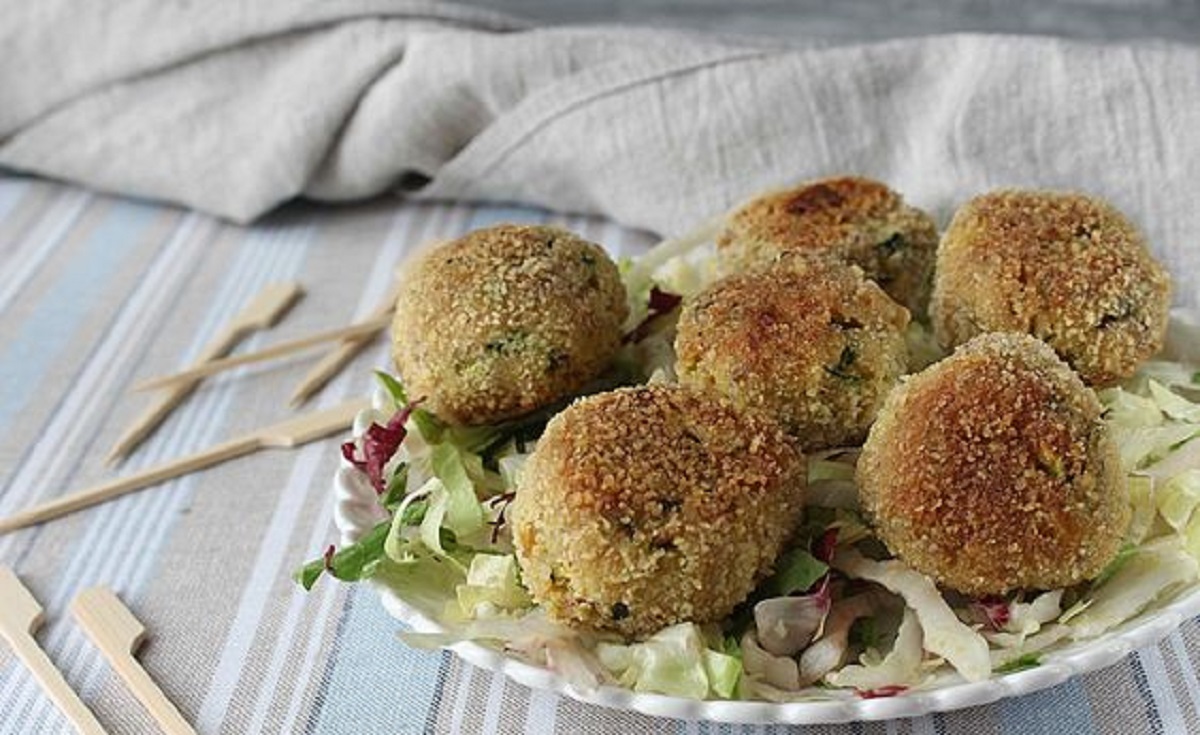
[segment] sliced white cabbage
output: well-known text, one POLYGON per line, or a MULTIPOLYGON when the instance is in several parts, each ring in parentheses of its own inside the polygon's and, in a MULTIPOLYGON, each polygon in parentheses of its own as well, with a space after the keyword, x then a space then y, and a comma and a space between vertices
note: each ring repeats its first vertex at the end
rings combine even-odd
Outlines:
POLYGON ((529 453, 514 453, 502 457, 497 461, 499 472, 505 488, 509 490, 513 490, 518 486, 524 466, 529 457, 529 453))
POLYGON ((1126 475, 1126 482, 1131 508, 1131 519, 1126 535, 1126 540, 1135 545, 1140 543, 1146 538, 1154 524, 1157 512, 1154 489, 1154 478, 1140 475, 1126 475))
POLYGON ((1200 404, 1189 401, 1152 379, 1148 383, 1148 388, 1154 402, 1162 412, 1173 419, 1191 423, 1200 423, 1200 404))
POLYGON ((1121 463, 1126 472, 1132 472, 1161 460, 1180 445, 1200 435, 1200 426, 1184 423, 1168 423, 1161 426, 1128 429, 1114 428, 1113 435, 1118 445, 1121 463))
POLYGON ((792 656, 807 646, 821 626, 830 608, 828 595, 813 595, 778 597, 760 601, 753 608, 757 641, 765 651, 778 656, 792 656))
POLYGON ((1002 628, 1002 632, 1016 635, 1023 639, 1039 631, 1042 626, 1060 617, 1061 613, 1061 601, 1063 594, 1063 590, 1059 589, 1042 593, 1028 603, 1013 603, 1009 605, 1009 618, 1002 628))
POLYGON ((820 638, 805 650, 801 656, 799 673, 802 685, 806 686, 821 679, 844 663, 848 649, 848 636, 853 623, 860 618, 870 616, 880 605, 880 600, 871 592, 840 600, 834 604, 830 611, 820 638))
POLYGON ((1191 469, 1174 476, 1155 491, 1154 496, 1158 512, 1167 523, 1177 532, 1184 532, 1195 509, 1200 503, 1200 469, 1191 469))
POLYGON ((992 641, 1001 646, 1001 650, 994 650, 990 652, 991 661, 994 669, 1009 665, 1026 656, 1040 652, 1070 635, 1071 629, 1068 625, 1055 624, 1046 626, 1036 634, 1026 637, 1003 633, 988 635, 989 640, 998 639, 1002 640, 1004 636, 1011 636, 1007 643, 1002 643, 998 640, 992 641))
POLYGON ((1158 360, 1151 360, 1141 365, 1138 371, 1139 375, 1156 381, 1169 388, 1178 388, 1187 391, 1200 391, 1200 371, 1195 366, 1177 362, 1158 360))
POLYGON ((742 653, 742 662, 747 674, 760 680, 776 688, 786 691, 798 691, 801 687, 799 664, 790 657, 773 655, 760 647, 752 631, 748 631, 743 636, 740 642, 742 653))
POLYGON ((1106 409, 1106 420, 1114 427, 1126 430, 1161 426, 1164 422, 1163 412, 1157 403, 1152 399, 1121 388, 1110 388, 1099 392, 1099 396, 1106 409))
POLYGON ((914 611, 906 607, 895 641, 889 653, 879 662, 848 665, 827 675, 825 681, 835 686, 867 690, 893 686, 913 687, 920 684, 926 678, 920 666, 923 656, 921 625, 914 611))
POLYGON ((677 256, 665 262, 654 275, 654 279, 667 291, 689 298, 698 294, 718 279, 717 258, 702 258, 690 257, 690 252, 681 256, 677 256))
POLYGON ((1180 537, 1171 536, 1146 543, 1106 582, 1089 595, 1090 604, 1070 621, 1071 637, 1076 640, 1095 637, 1136 615, 1164 594, 1196 579, 1198 568, 1197 559, 1187 552, 1180 537))
POLYGON ((959 620, 930 579, 897 560, 875 561, 866 558, 853 549, 843 548, 835 555, 832 566, 851 577, 875 582, 904 598, 906 604, 916 612, 924 633, 924 648, 934 654, 943 657, 968 681, 979 681, 990 677, 991 667, 986 640, 959 620))

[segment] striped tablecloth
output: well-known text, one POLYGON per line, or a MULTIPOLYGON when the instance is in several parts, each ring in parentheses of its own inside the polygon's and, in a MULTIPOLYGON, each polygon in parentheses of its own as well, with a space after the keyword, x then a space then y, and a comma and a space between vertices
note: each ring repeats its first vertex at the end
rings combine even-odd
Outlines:
MULTIPOLYGON (((141 660, 200 733, 300 733, 531 732, 539 733, 778 732, 780 727, 756 728, 663 720, 593 707, 522 687, 442 653, 413 651, 395 639, 398 623, 387 616, 371 590, 323 583, 306 595, 289 578, 294 567, 333 539, 330 486, 338 454, 331 440, 292 451, 263 452, 30 530, 0 536, 0 563, 12 566, 43 603, 49 616, 39 640, 112 733, 155 732, 154 725, 70 618, 66 608, 78 590, 100 584, 113 587, 150 630, 141 660)), ((346 207, 290 206, 251 228, 231 226, 209 217, 23 178, 0 178, 0 515, 108 477, 103 456, 148 399, 126 392, 137 379, 181 368, 265 283, 301 281, 308 295, 278 327, 251 340, 241 349, 344 324, 367 314, 383 298, 397 264, 414 245, 502 220, 563 223, 619 253, 633 252, 649 238, 603 222, 523 209, 414 204, 387 199, 346 207)), ((1193 620, 1164 641, 1107 669, 1031 696, 953 713, 900 721, 808 729, 828 733, 1200 733, 1200 629, 1193 620)), ((120 470, 129 471, 184 454, 288 416, 287 397, 312 360, 300 358, 210 379, 120 470)), ((71 731, 22 666, 0 645, 0 734, 9 735, 71 731)), ((387 363, 382 339, 324 391, 315 404, 330 405, 370 389, 369 370, 387 363)))

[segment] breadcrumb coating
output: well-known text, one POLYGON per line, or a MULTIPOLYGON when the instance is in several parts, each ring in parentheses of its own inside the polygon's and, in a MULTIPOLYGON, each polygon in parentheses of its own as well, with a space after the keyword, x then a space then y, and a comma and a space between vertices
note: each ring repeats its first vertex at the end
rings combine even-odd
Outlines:
POLYGON ((393 322, 393 361, 411 396, 426 398, 425 406, 439 417, 454 424, 488 424, 524 414, 571 395, 606 369, 620 347, 621 327, 628 310, 618 269, 602 248, 558 227, 505 224, 478 230, 427 251, 414 262, 405 275, 393 322))
POLYGON ((510 513, 515 547, 526 587, 553 619, 591 629, 615 631, 629 637, 646 636, 682 620, 702 623, 722 620, 764 578, 801 519, 806 478, 804 457, 779 427, 766 418, 742 414, 720 399, 677 386, 657 385, 628 388, 581 399, 553 419, 526 464, 510 513))
POLYGON ((891 552, 941 584, 969 595, 1002 595, 1018 589, 1054 589, 1095 578, 1118 550, 1131 515, 1116 445, 1101 417, 1102 407, 1093 391, 1041 341, 1027 335, 992 333, 976 337, 943 361, 908 379, 890 395, 865 444, 856 470, 862 506, 891 552))
POLYGON ((677 373, 682 384, 723 395, 740 408, 765 412, 779 421, 807 451, 862 442, 885 397, 906 369, 907 351, 904 335, 910 316, 856 267, 836 260, 785 253, 771 267, 724 278, 684 305, 676 335, 677 373))
POLYGON ((933 323, 940 342, 948 349, 986 331, 1026 332, 1045 341, 1091 385, 1105 385, 1132 375, 1140 363, 1162 349, 1170 302, 1170 281, 1166 270, 1149 254, 1144 238, 1121 212, 1100 199, 1073 193, 1011 190, 988 193, 972 199, 957 212, 943 238, 937 261, 937 275, 931 309, 933 323))
POLYGON ((933 220, 925 212, 905 204, 899 194, 880 182, 862 177, 844 176, 808 182, 792 189, 770 193, 751 200, 731 215, 716 241, 720 260, 727 273, 749 270, 771 262, 780 252, 795 251, 836 257, 861 267, 867 276, 914 315, 923 320, 928 301, 938 236, 933 220))

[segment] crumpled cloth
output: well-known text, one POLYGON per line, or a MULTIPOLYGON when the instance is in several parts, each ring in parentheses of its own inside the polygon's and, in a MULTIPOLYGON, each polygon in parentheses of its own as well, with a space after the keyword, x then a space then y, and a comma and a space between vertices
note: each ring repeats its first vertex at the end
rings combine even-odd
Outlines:
POLYGON ((281 0, 204 2, 41 0, 9 4, 0 31, 0 165, 119 193, 170 201, 246 223, 293 197, 346 201, 398 190, 422 197, 521 202, 600 215, 660 233, 679 233, 762 189, 823 175, 852 172, 880 178, 944 222, 956 205, 975 193, 1004 185, 1079 189, 1107 197, 1137 221, 1176 275, 1176 303, 1197 306, 1200 219, 1200 46, 1153 43, 1096 44, 1035 37, 951 35, 856 46, 819 48, 620 27, 534 28, 475 8, 420 0, 281 0))

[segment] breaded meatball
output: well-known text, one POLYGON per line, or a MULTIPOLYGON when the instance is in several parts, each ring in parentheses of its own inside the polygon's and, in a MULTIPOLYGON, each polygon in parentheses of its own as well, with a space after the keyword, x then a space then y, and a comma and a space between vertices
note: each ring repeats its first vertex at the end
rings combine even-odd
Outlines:
POLYGON ((592 629, 615 631, 627 636, 645 636, 680 621, 706 622, 722 620, 764 578, 801 519, 806 476, 804 457, 773 421, 740 413, 720 399, 677 386, 657 385, 623 389, 579 400, 552 420, 525 466, 510 513, 514 542, 525 585, 553 619, 592 629))
POLYGON ((988 193, 972 199, 959 210, 944 235, 937 262, 937 278, 930 312, 939 341, 948 349, 981 333, 992 331, 1026 332, 1045 341, 1091 385, 1104 385, 1133 374, 1139 364, 1162 349, 1170 301, 1168 273, 1149 255, 1144 238, 1122 214, 1105 202, 1082 194, 1017 190, 988 193))
POLYGON ((941 584, 970 595, 1002 595, 1018 589, 1053 589, 1094 578, 1117 552, 1131 516, 1115 443, 1101 417, 1102 407, 1095 395, 1046 344, 1028 335, 992 333, 971 340, 946 359, 907 380, 890 395, 864 447, 857 468, 860 499, 880 538, 894 554, 941 584))
POLYGON ((899 303, 918 317, 923 318, 927 305, 938 238, 934 222, 925 212, 905 204, 899 194, 876 180, 847 176, 814 181, 756 198, 733 213, 716 240, 719 258, 726 273, 747 270, 769 263, 779 252, 794 251, 835 257, 857 265, 899 303))
POLYGON ((887 394, 906 369, 907 350, 904 335, 910 316, 857 267, 834 260, 785 254, 771 267, 722 279, 684 305, 676 335, 677 373, 682 384, 724 395, 740 408, 762 411, 775 418, 808 450, 861 443, 887 394))
POLYGON ((454 424, 487 424, 518 416, 570 396, 606 369, 620 346, 621 328, 627 312, 624 288, 614 263, 600 247, 562 229, 546 226, 503 225, 478 230, 426 252, 406 271, 393 322, 393 359, 411 397, 425 397, 428 410, 454 424))

